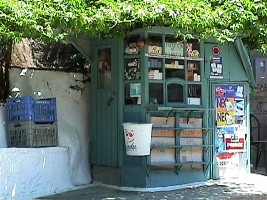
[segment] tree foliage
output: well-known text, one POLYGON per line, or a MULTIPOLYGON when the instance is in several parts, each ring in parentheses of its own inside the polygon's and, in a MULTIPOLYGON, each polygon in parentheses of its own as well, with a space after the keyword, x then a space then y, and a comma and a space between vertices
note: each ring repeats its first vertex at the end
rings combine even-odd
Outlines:
POLYGON ((86 0, 0 0, 0 39, 11 39, 17 41, 24 37, 36 39, 57 41, 66 40, 72 37, 79 37, 96 36, 105 37, 109 36, 122 37, 134 29, 155 26, 163 26, 172 27, 180 31, 176 33, 185 37, 192 37, 193 34, 197 34, 203 39, 214 38, 221 42, 234 41, 237 37, 242 37, 246 45, 251 49, 267 50, 267 2, 263 0, 171 0, 86 0))

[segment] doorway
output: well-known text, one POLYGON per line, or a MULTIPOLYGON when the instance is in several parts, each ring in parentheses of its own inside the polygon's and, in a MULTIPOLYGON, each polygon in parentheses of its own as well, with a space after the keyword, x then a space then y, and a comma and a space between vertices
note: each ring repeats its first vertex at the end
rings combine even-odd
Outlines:
POLYGON ((103 166, 107 167, 111 166, 114 167, 118 166, 118 153, 119 147, 118 143, 119 139, 118 128, 118 109, 117 80, 117 59, 114 52, 114 47, 111 45, 107 45, 96 48, 95 55, 94 65, 92 69, 92 76, 93 74, 92 83, 91 122, 91 165, 103 166))

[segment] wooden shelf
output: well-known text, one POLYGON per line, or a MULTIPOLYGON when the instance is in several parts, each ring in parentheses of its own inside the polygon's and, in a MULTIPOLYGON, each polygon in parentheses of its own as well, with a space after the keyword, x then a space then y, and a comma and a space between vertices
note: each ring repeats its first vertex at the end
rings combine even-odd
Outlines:
MULTIPOLYGON (((160 149, 175 148, 188 148, 201 147, 205 148, 206 147, 210 147, 213 145, 152 145, 151 147, 151 151, 153 149, 160 149)), ((197 138, 196 136, 195 138, 197 138)))
POLYGON ((173 112, 203 112, 201 113, 206 112, 212 111, 215 109, 209 109, 201 107, 190 107, 178 108, 174 107, 164 106, 156 105, 158 106, 148 106, 146 107, 146 111, 152 113, 165 111, 168 112, 172 111, 173 112))
POLYGON ((195 58, 191 57, 177 56, 164 55, 160 55, 150 54, 146 53, 145 56, 149 57, 158 58, 175 59, 180 60, 185 60, 198 61, 202 61, 205 59, 203 58, 195 58))
POLYGON ((131 59, 140 58, 140 54, 125 54, 124 57, 124 59, 131 59))
POLYGON ((159 167, 172 166, 184 166, 188 165, 186 166, 191 165, 207 165, 211 163, 209 162, 203 162, 199 161, 201 162, 174 162, 176 163, 168 162, 170 163, 164 162, 159 162, 151 163, 150 167, 151 166, 159 167))
POLYGON ((153 130, 211 130, 214 128, 206 128, 200 127, 198 128, 199 127, 190 128, 176 127, 171 127, 165 126, 167 127, 163 126, 161 127, 157 126, 155 126, 154 125, 153 130))

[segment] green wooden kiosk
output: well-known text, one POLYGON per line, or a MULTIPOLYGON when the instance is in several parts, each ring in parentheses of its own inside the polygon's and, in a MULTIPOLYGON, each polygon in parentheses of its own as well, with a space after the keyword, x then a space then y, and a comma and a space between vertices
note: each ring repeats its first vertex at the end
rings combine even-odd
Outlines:
POLYGON ((250 86, 254 84, 254 80, 249 56, 240 38, 233 43, 220 44, 212 40, 201 41, 195 38, 184 41, 175 37, 175 30, 162 27, 155 27, 148 29, 139 29, 132 32, 124 39, 92 39, 85 42, 72 42, 90 60, 91 68, 91 113, 90 130, 91 160, 93 180, 120 186, 144 188, 163 187, 205 181, 212 179, 217 179, 233 172, 250 172, 250 161, 249 122, 249 105, 248 98, 250 86), (124 129, 122 124, 126 122, 144 124, 152 123, 150 151, 149 155, 135 156, 127 154, 124 139, 124 129))

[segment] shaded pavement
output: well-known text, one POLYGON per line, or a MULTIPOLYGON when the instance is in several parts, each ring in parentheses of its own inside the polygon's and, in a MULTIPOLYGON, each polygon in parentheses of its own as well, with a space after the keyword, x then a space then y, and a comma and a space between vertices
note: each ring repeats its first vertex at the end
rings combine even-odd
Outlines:
POLYGON ((202 183, 187 185, 176 187, 171 187, 148 189, 128 188, 111 186, 100 183, 95 183, 73 190, 50 196, 38 198, 40 200, 103 200, 177 200, 183 199, 190 200, 222 200, 226 199, 243 200, 243 199, 250 200, 255 200, 259 199, 263 200, 267 199, 267 176, 258 174, 247 174, 249 175, 244 175, 238 178, 228 178, 218 181, 209 181, 202 183))

